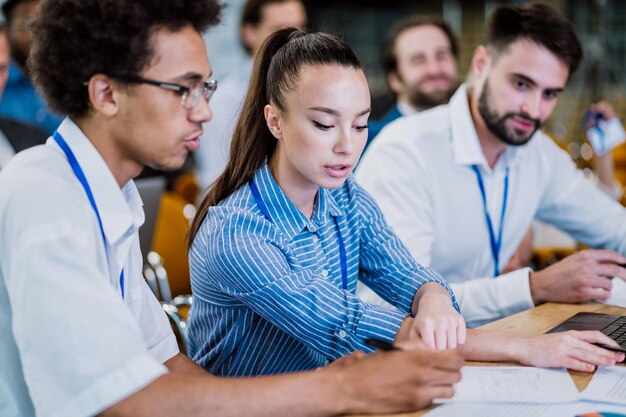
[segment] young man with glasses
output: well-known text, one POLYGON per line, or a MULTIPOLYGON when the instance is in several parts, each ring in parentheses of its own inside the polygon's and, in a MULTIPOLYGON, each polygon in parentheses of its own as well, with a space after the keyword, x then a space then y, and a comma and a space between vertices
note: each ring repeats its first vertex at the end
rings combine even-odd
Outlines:
POLYGON ((364 358, 358 353, 319 371, 254 379, 221 379, 209 374, 178 352, 175 339, 163 311, 143 280, 137 231, 143 221, 141 202, 133 180, 146 165, 160 169, 179 168, 189 152, 198 148, 202 126, 212 115, 208 103, 215 86, 200 32, 218 21, 220 7, 216 1, 201 0, 145 2, 122 0, 42 0, 32 26, 34 39, 31 60, 34 78, 53 107, 68 116, 45 144, 18 154, 0 174, 0 349, 0 413, 3 417, 56 416, 257 416, 319 416, 358 413, 383 413, 417 409, 430 403, 434 397, 450 397, 463 361, 458 353, 411 350, 378 353, 364 358))

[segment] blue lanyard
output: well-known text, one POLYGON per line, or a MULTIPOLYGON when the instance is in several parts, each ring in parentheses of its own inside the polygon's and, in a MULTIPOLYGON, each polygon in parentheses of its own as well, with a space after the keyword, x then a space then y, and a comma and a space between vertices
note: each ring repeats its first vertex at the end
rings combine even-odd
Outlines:
POLYGON ((506 166, 504 184, 504 192, 498 237, 496 241, 496 239, 491 218, 487 208, 486 194, 482 176, 477 165, 472 165, 472 168, 475 172, 482 197, 484 212, 488 229, 492 254, 494 261, 494 277, 500 276, 499 258, 502 242, 503 229, 508 195, 509 175, 509 168, 506 166))
MULTIPOLYGON (((347 258, 346 251, 339 224, 335 216, 335 221, 337 226, 338 240, 340 261, 342 280, 342 289, 347 291, 347 258)), ((249 185, 253 196, 258 206, 261 211, 270 222, 273 222, 268 210, 253 179, 249 180, 249 185)))
MULTIPOLYGON (((73 153, 61 135, 56 130, 52 136, 65 154, 70 165, 75 175, 81 184, 87 195, 89 201, 96 215, 100 229, 104 245, 106 252, 107 244, 100 215, 88 182, 80 166, 73 153)), ((120 276, 120 285, 122 298, 124 298, 124 270, 122 269, 120 276)))

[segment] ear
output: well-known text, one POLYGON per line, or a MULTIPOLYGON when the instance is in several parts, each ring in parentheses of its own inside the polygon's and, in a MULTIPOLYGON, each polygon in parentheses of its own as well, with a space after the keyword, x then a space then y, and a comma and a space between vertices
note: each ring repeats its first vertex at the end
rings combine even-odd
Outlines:
POLYGON ((112 116, 116 114, 119 108, 119 86, 109 77, 103 74, 95 74, 89 79, 87 86, 91 109, 106 116, 112 116))
POLYGON ((269 104, 264 107, 264 114, 268 129, 277 140, 283 139, 282 131, 280 126, 281 118, 281 111, 273 105, 269 104))
POLYGON ((491 64, 491 54, 488 49, 484 45, 479 45, 474 52, 471 62, 471 71, 473 79, 480 79, 481 77, 490 66, 491 64))
POLYGON ((398 95, 402 94, 404 89, 402 84, 397 74, 397 72, 393 71, 395 72, 390 72, 387 77, 387 79, 390 89, 397 95, 398 95))

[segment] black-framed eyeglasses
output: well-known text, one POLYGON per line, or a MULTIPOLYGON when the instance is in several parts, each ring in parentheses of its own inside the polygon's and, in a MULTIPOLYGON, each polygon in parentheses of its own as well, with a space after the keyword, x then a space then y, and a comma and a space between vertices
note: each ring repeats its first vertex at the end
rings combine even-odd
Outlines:
POLYGON ((112 75, 110 76, 123 82, 138 84, 148 84, 172 91, 176 92, 182 96, 181 105, 187 110, 191 110, 197 106, 201 97, 203 97, 208 103, 216 90, 218 84, 216 80, 211 79, 204 82, 197 82, 189 86, 185 86, 179 84, 148 79, 139 76, 121 75, 112 75))

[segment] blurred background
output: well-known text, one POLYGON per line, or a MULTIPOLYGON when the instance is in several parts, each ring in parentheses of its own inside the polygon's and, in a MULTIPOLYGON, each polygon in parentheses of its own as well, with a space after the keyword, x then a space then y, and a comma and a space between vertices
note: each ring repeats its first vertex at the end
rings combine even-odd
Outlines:
MULTIPOLYGON (((585 141, 582 121, 584 113, 591 103, 600 99, 608 100, 614 107, 619 117, 624 120, 626 113, 626 102, 624 95, 626 84, 626 0, 549 0, 545 2, 561 10, 573 23, 583 45, 585 57, 579 69, 570 81, 545 129, 565 146, 582 169, 588 165, 593 153, 590 147, 585 141)), ((490 0, 432 0, 426 1, 402 0, 305 0, 308 16, 308 27, 312 30, 329 32, 340 36, 349 42, 365 65, 372 95, 376 100, 372 120, 380 117, 385 111, 387 87, 379 62, 379 56, 384 38, 395 21, 410 14, 424 14, 442 17, 452 28, 459 38, 460 46, 459 66, 462 74, 466 74, 474 48, 481 43, 486 20, 496 5, 510 2, 490 0)), ((224 0, 227 5, 222 25, 206 34, 207 45, 217 79, 219 79, 231 68, 235 68, 245 55, 239 43, 238 24, 242 0, 224 0)), ((622 146, 614 151, 617 178, 622 184, 626 184, 626 149, 622 146)))

